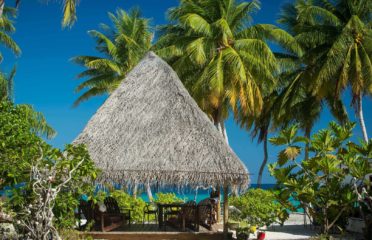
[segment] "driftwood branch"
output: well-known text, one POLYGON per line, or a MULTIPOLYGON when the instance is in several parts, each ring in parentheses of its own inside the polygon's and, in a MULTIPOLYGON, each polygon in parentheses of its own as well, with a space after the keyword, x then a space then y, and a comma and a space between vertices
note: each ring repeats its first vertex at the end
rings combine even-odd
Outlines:
MULTIPOLYGON (((58 193, 72 180, 74 172, 81 166, 86 159, 84 158, 80 161, 71 169, 61 174, 67 174, 67 176, 57 176, 62 173, 57 168, 56 164, 50 167, 49 165, 41 165, 44 155, 42 148, 40 148, 40 156, 32 163, 30 180, 32 183, 32 190, 36 197, 32 204, 26 206, 19 215, 24 216, 16 223, 27 231, 27 238, 47 240, 52 239, 61 239, 56 229, 53 224, 54 217, 53 210, 58 193), (53 186, 57 178, 62 178, 61 182, 57 186, 53 186)), ((61 171, 67 170, 65 169, 61 171)))

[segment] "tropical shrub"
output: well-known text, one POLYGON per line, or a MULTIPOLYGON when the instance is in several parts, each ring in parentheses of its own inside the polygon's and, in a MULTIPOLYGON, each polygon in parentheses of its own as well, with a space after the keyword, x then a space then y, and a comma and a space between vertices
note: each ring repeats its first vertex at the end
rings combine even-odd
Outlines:
POLYGON ((143 212, 144 208, 146 205, 145 201, 140 198, 135 198, 129 194, 121 190, 116 190, 110 193, 111 197, 115 198, 118 203, 119 207, 123 210, 128 209, 132 209, 131 216, 132 220, 136 222, 141 222, 143 219, 143 212))
POLYGON ((95 187, 93 183, 100 171, 95 167, 94 163, 90 158, 88 151, 84 145, 75 146, 71 145, 67 145, 63 153, 67 155, 66 159, 60 159, 61 168, 56 176, 61 175, 62 180, 64 177, 62 171, 68 171, 77 166, 77 164, 85 158, 85 160, 79 165, 77 169, 72 175, 72 179, 70 183, 64 187, 62 191, 57 196, 53 210, 55 218, 55 221, 57 228, 62 228, 69 229, 76 226, 76 222, 75 211, 78 207, 82 195, 87 195, 89 198, 93 195, 95 187))
POLYGON ((299 128, 295 125, 283 130, 278 136, 270 139, 270 142, 278 146, 286 147, 279 153, 277 162, 269 166, 270 173, 276 178, 278 190, 277 198, 283 206, 294 208, 308 208, 308 214, 313 218, 316 223, 320 224, 322 233, 327 235, 332 227, 336 226, 343 227, 344 219, 353 208, 358 199, 356 192, 354 189, 355 185, 359 188, 363 187, 365 176, 372 171, 369 161, 372 156, 372 140, 368 143, 362 142, 359 145, 350 141, 355 124, 349 123, 341 126, 333 122, 329 124, 329 128, 321 130, 308 139, 297 135, 299 128), (306 144, 309 145, 310 157, 301 161, 297 160, 301 157, 306 144), (300 206, 295 206, 288 200, 291 198, 300 202, 300 206))
MULTIPOLYGON (((139 198, 134 198, 133 196, 126 192, 122 190, 114 190, 110 192, 110 196, 116 199, 120 208, 123 210, 128 209, 132 209, 131 216, 132 220, 136 222, 142 222, 143 218, 143 214, 146 203, 143 199, 139 198)), ((157 193, 156 196, 154 203, 166 203, 183 202, 183 200, 179 198, 173 193, 157 193)), ((153 219, 154 216, 150 216, 150 220, 154 220, 153 219)))
POLYGON ((91 183, 96 178, 96 170, 94 165, 90 158, 85 146, 81 145, 76 146, 68 145, 64 152, 50 148, 40 149, 39 156, 31 164, 31 168, 29 171, 29 180, 21 187, 16 191, 12 191, 8 202, 11 207, 16 210, 15 222, 18 228, 23 235, 22 237, 36 239, 54 238, 59 239, 59 234, 56 229, 64 228, 66 229, 75 227, 76 222, 74 211, 78 206, 79 201, 81 194, 92 194, 94 189, 91 183))
POLYGON ((11 102, 5 101, 0 102, 0 149, 0 189, 2 189, 6 186, 10 186, 24 182, 29 179, 29 170, 32 162, 38 155, 40 147, 41 149, 51 148, 41 139, 40 135, 45 133, 46 137, 54 134, 54 130, 49 127, 41 114, 36 112, 29 105, 13 105, 11 102))
POLYGON ((156 193, 156 197, 154 202, 157 203, 161 203, 166 204, 171 203, 184 202, 183 199, 177 197, 175 193, 162 193, 158 192, 160 193, 156 193))
MULTIPOLYGON (((230 219, 237 221, 245 221, 252 226, 256 226, 260 227, 264 226, 268 226, 275 222, 277 222, 282 213, 282 207, 279 203, 275 202, 275 196, 271 191, 259 189, 249 189, 247 192, 239 196, 230 197, 229 201, 230 205, 231 205, 238 209, 232 212, 234 213, 230 215, 230 219)), ((283 215, 284 217, 288 215, 283 215)))
POLYGON ((67 145, 64 151, 54 148, 46 143, 40 136, 41 126, 47 126, 43 120, 40 124, 40 119, 44 119, 41 114, 36 114, 29 106, 15 105, 9 102, 0 102, 0 189, 8 188, 7 192, 6 207, 15 212, 14 220, 19 230, 29 233, 28 237, 40 238, 39 233, 54 237, 55 228, 73 228, 76 223, 74 212, 78 205, 78 200, 82 194, 91 194, 93 189, 92 181, 97 177, 97 170, 89 156, 87 149, 82 145, 67 145))

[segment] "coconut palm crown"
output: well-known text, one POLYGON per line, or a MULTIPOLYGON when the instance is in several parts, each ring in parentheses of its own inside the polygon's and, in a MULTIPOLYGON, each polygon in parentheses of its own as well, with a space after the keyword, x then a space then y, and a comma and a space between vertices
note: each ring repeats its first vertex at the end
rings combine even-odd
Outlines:
MULTIPOLYGON (((15 18, 17 12, 15 8, 13 8, 5 7, 1 16, 0 17, 0 44, 4 46, 10 50, 17 56, 21 54, 21 50, 20 48, 11 36, 11 34, 15 32, 15 27, 14 27, 12 18, 15 18)), ((3 57, 1 53, 0 52, 0 63, 3 59, 3 57)))
MULTIPOLYGON (((63 0, 63 15, 61 25, 62 23, 62 27, 71 27, 77 21, 76 8, 79 1, 80 0, 63 0)), ((3 14, 5 6, 5 0, 0 0, 0 17, 3 14)), ((21 0, 14 0, 15 7, 17 8, 21 2, 21 0)), ((48 0, 45 1, 48 2, 48 0)))
POLYGON ((365 0, 298 0, 293 3, 287 4, 283 9, 279 22, 285 25, 288 31, 292 33, 305 52, 300 62, 305 63, 306 67, 302 66, 301 72, 302 76, 298 75, 298 79, 306 83, 306 88, 311 89, 311 94, 319 99, 330 97, 335 99, 339 98, 344 89, 350 87, 352 94, 352 105, 355 109, 358 115, 363 133, 364 140, 368 142, 368 137, 364 122, 362 107, 362 100, 363 96, 372 94, 372 66, 371 62, 372 44, 371 39, 372 35, 371 26, 371 1, 365 0))
POLYGON ((109 94, 117 88, 126 75, 141 59, 150 48, 153 34, 150 30, 149 24, 149 20, 141 17, 141 12, 137 9, 132 9, 128 13, 121 9, 118 9, 116 14, 110 13, 109 14, 113 27, 101 23, 102 32, 94 30, 88 32, 92 37, 96 39, 97 46, 95 47, 102 56, 81 56, 75 57, 71 60, 87 69, 77 76, 79 79, 84 78, 88 78, 76 88, 76 92, 86 91, 74 102, 75 106, 92 97, 105 94, 109 94))
POLYGON ((216 123, 223 123, 231 107, 236 116, 240 110, 254 116, 259 114, 263 104, 262 98, 274 88, 276 82, 275 73, 278 69, 275 57, 265 41, 267 39, 279 42, 286 46, 291 46, 293 51, 299 51, 290 35, 272 25, 251 25, 251 15, 259 9, 260 5, 258 1, 244 2, 240 3, 233 0, 207 0, 203 1, 193 0, 181 0, 179 6, 170 10, 168 14, 171 23, 160 28, 162 34, 156 45, 156 52, 169 62, 176 71, 187 88, 199 105, 212 119, 216 123))

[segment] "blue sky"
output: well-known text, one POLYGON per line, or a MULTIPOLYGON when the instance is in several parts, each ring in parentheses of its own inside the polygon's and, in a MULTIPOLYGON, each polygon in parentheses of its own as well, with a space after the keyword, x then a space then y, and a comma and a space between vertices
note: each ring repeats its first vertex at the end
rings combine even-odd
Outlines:
MULTIPOLYGON (((50 1, 48 5, 38 0, 28 0, 22 2, 17 20, 15 24, 17 31, 13 36, 22 49, 22 55, 16 58, 2 48, 5 59, 0 66, 1 70, 9 71, 15 63, 18 69, 15 81, 15 97, 16 103, 26 103, 31 104, 39 111, 43 112, 49 122, 58 132, 57 137, 49 142, 54 146, 63 148, 64 144, 70 143, 79 133, 90 118, 104 101, 106 97, 98 97, 82 104, 76 108, 72 108, 72 103, 79 96, 73 92, 79 82, 75 77, 82 69, 68 61, 71 57, 79 55, 95 55, 94 42, 87 34, 87 30, 98 29, 99 23, 109 23, 107 12, 112 12, 119 8, 128 9, 134 6, 139 6, 145 17, 152 19, 152 26, 166 23, 165 13, 168 8, 177 5, 178 0, 81 0, 78 9, 78 21, 73 28, 62 30, 60 24, 62 7, 55 1, 50 1)), ((227 122, 227 129, 231 147, 243 161, 253 175, 252 182, 256 182, 258 170, 263 157, 262 146, 253 141, 247 132, 239 128, 231 118, 227 122)), ((262 0, 261 10, 253 16, 254 23, 275 23, 281 5, 287 1, 273 0, 262 0)), ((364 106, 367 129, 372 129, 372 101, 366 98, 364 106)), ((315 129, 324 128, 332 118, 329 113, 325 110, 315 129)), ((278 150, 270 146, 269 153, 269 162, 275 162, 278 150)), ((274 183, 273 179, 266 170, 263 179, 263 183, 274 183)), ((361 138, 361 133, 358 126, 355 130, 355 138, 361 138)), ((345 93, 345 103, 349 106, 350 98, 345 93)), ((354 111, 349 111, 351 120, 355 121, 354 111)))

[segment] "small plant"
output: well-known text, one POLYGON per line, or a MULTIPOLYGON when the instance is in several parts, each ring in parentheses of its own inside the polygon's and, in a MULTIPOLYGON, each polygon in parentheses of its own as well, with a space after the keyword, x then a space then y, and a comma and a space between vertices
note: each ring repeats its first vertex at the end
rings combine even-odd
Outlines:
POLYGON ((241 228, 237 228, 236 232, 237 240, 248 240, 249 238, 250 232, 249 227, 239 227, 241 228))
POLYGON ((271 164, 269 167, 271 174, 276 178, 278 189, 277 199, 286 206, 291 205, 290 197, 301 203, 299 207, 307 207, 311 216, 321 227, 321 233, 327 236, 331 228, 338 226, 340 228, 344 227, 345 219, 354 208, 355 203, 358 201, 358 193, 353 189, 362 189, 364 182, 365 176, 372 171, 369 162, 372 155, 372 141, 357 144, 350 141, 355 124, 349 123, 342 126, 332 122, 327 129, 321 130, 308 139, 297 135, 298 131, 298 126, 292 126, 284 130, 276 137, 269 140, 276 146, 286 146, 279 154, 277 163, 271 164), (306 144, 309 144, 310 156, 308 159, 299 159, 306 144))
POLYGON ((271 191, 259 189, 251 189, 242 195, 237 197, 232 197, 229 199, 230 205, 234 206, 238 210, 232 211, 234 213, 230 215, 230 219, 238 221, 245 221, 252 226, 257 226, 259 227, 268 226, 273 223, 278 221, 280 215, 283 211, 282 206, 278 203, 274 201, 275 197, 271 191))

